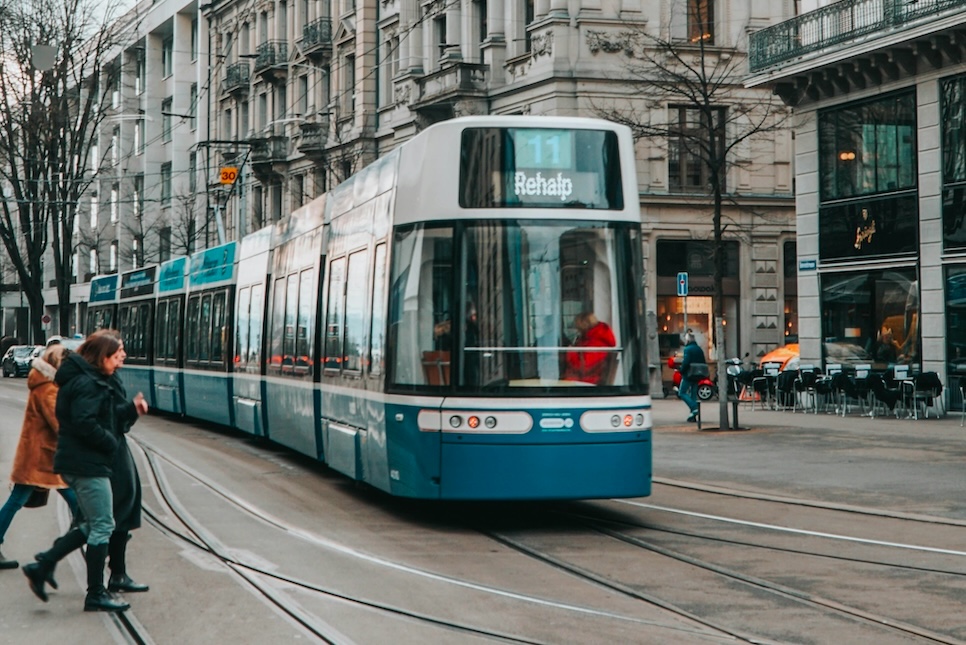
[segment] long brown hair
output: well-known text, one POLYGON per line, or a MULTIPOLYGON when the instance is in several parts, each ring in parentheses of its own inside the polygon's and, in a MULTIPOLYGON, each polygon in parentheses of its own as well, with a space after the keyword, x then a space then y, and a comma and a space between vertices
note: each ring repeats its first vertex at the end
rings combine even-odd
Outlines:
POLYGON ((98 371, 103 371, 103 365, 105 360, 116 353, 122 346, 119 332, 111 329, 101 329, 89 335, 76 352, 98 371))

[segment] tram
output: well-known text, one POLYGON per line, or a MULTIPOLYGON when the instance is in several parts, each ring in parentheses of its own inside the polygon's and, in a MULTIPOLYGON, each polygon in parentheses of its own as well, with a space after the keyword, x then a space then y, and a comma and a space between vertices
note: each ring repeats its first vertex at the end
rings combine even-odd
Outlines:
MULTIPOLYGON (((151 404, 158 409, 221 424, 282 444, 395 496, 443 500, 523 500, 648 496, 651 483, 651 401, 647 390, 641 238, 633 143, 629 129, 605 121, 581 118, 488 116, 459 118, 433 125, 330 191, 275 224, 232 243, 160 265, 154 291, 120 295, 120 327, 125 339, 154 339, 137 345, 147 353, 122 371, 146 370, 138 382, 151 389, 151 404), (146 297, 146 310, 134 309, 146 297)), ((90 318, 88 333, 104 318, 90 318)))

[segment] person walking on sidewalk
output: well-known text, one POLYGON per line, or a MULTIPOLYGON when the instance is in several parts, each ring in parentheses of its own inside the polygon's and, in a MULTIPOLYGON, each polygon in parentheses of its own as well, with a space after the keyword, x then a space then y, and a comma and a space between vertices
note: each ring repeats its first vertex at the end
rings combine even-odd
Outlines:
MULTIPOLYGON (((36 562, 22 567, 31 589, 41 600, 48 601, 44 587, 57 561, 86 542, 87 590, 84 611, 125 611, 129 605, 112 597, 104 584, 104 568, 116 527, 114 513, 114 475, 119 458, 127 449, 123 435, 139 416, 147 412, 147 404, 140 393, 128 402, 121 380, 114 375, 126 357, 121 339, 114 330, 101 330, 89 336, 73 355, 66 356, 55 378, 60 387, 56 407, 60 431, 54 462, 55 469, 75 491, 82 516, 79 526, 57 539, 50 550, 36 555, 36 562)), ((127 530, 115 539, 114 549, 126 549, 127 530)), ((121 582, 132 583, 125 572, 121 582)), ((120 590, 144 591, 144 587, 120 590)))
POLYGON ((689 329, 684 336, 685 345, 680 369, 682 377, 678 393, 679 398, 687 404, 690 410, 690 414, 686 421, 691 422, 696 421, 699 412, 698 403, 696 399, 695 386, 701 378, 708 375, 708 368, 703 350, 697 345, 693 332, 689 329))
MULTIPOLYGON (((57 490, 69 505, 72 516, 77 516, 77 503, 75 494, 54 471, 53 456, 57 444, 58 424, 55 413, 55 408, 58 386, 54 381, 55 374, 67 349, 61 345, 53 345, 46 350, 42 356, 34 359, 27 381, 29 392, 22 427, 10 477, 13 484, 10 494, 0 510, 0 546, 15 515, 25 504, 36 488, 57 490)), ((18 561, 6 559, 0 551, 0 569, 17 569, 19 565, 18 561)), ((51 586, 56 587, 56 583, 51 575, 51 586)))

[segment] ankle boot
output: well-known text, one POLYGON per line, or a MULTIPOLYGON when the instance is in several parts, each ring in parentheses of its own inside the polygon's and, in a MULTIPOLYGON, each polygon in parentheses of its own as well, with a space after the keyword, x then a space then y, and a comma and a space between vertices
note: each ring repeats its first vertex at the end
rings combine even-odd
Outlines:
POLYGON ((52 575, 53 568, 53 564, 45 560, 39 560, 36 562, 27 564, 22 567, 22 571, 28 579, 28 583, 31 590, 38 598, 44 602, 48 602, 48 595, 44 587, 49 576, 52 575))
POLYGON ((45 561, 49 565, 46 569, 48 573, 46 581, 53 589, 59 589, 53 574, 57 563, 75 550, 79 549, 86 542, 86 538, 81 530, 77 528, 71 528, 67 533, 56 539, 53 545, 48 551, 36 554, 34 558, 38 561, 45 561))
POLYGON ((15 560, 7 560, 0 551, 0 570, 5 569, 14 569, 19 567, 19 562, 15 560))
POLYGON ((88 588, 85 602, 84 611, 98 611, 117 612, 124 611, 129 608, 129 604, 114 599, 106 590, 103 583, 104 568, 108 550, 108 544, 100 544, 98 545, 88 545, 86 555, 88 588))
POLYGON ((149 590, 149 586, 135 582, 126 574, 126 552, 127 544, 131 537, 130 533, 123 531, 117 531, 111 535, 108 551, 109 557, 109 567, 111 571, 107 590, 114 592, 145 592, 149 590))

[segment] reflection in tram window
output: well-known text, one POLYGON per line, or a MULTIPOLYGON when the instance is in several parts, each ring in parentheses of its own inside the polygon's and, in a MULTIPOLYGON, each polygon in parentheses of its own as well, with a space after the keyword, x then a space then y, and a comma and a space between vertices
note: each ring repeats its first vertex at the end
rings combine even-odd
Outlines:
POLYGON ((456 278, 447 276, 448 283, 456 286, 455 307, 439 306, 447 297, 436 286, 436 270, 449 266, 450 256, 440 238, 451 235, 451 229, 416 228, 397 233, 397 250, 392 269, 390 326, 393 352, 393 383, 402 386, 450 386, 499 390, 518 388, 569 388, 593 386, 629 386, 634 378, 632 366, 637 357, 625 336, 638 333, 634 328, 631 289, 621 268, 630 262, 629 234, 622 228, 586 222, 552 222, 494 221, 470 224, 461 229, 457 242, 461 262, 456 278), (579 313, 590 311, 614 329, 615 346, 594 350, 607 356, 607 369, 592 382, 565 378, 566 360, 579 333, 573 324, 579 313))

